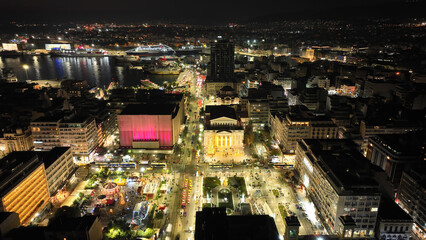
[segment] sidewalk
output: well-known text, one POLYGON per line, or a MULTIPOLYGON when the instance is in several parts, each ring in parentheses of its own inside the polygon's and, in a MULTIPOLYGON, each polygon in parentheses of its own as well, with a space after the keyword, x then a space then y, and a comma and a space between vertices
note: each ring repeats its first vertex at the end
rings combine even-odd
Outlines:
POLYGON ((85 190, 85 187, 87 183, 87 181, 82 181, 78 183, 78 184, 73 191, 65 200, 62 204, 61 207, 66 206, 71 206, 76 198, 77 198, 79 193, 82 192, 83 194, 88 193, 89 193, 93 190, 85 190))

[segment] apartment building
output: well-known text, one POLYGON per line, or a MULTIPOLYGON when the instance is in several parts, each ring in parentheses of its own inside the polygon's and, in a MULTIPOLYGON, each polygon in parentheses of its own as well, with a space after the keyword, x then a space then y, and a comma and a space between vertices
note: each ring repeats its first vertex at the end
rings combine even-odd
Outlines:
POLYGON ((75 165, 73 161, 73 156, 71 147, 56 147, 48 151, 36 152, 39 158, 44 162, 46 175, 49 191, 50 196, 54 196, 59 189, 61 189, 74 171, 75 169, 75 165))
POLYGON ((21 225, 28 225, 36 214, 43 210, 46 205, 49 201, 49 193, 46 176, 44 164, 42 160, 38 158, 36 152, 30 151, 25 151, 21 152, 13 152, 0 160, 0 196, 1 200, 0 205, 0 211, 15 212, 19 215, 21 225))
POLYGON ((73 152, 74 162, 77 164, 85 164, 90 163, 93 159, 95 149, 98 145, 98 141, 96 124, 94 118, 82 115, 73 115, 69 117, 66 117, 60 122, 59 127, 59 134, 60 146, 65 147, 71 147, 73 152))
POLYGON ((356 224, 353 234, 354 238, 374 238, 377 217, 381 196, 379 188, 379 183, 373 179, 375 169, 373 165, 358 152, 354 143, 348 140, 332 139, 315 140, 313 139, 305 139, 298 142, 296 152, 295 169, 298 173, 300 182, 304 187, 306 194, 312 201, 321 220, 329 233, 334 235, 338 230, 339 217, 348 215, 352 217, 356 224))
POLYGON ((62 118, 62 116, 47 117, 45 116, 37 119, 31 122, 30 126, 32 133, 34 143, 34 147, 36 151, 46 151, 50 150, 55 147, 60 146, 59 131, 59 124, 62 118))
POLYGON ((304 139, 335 139, 338 135, 338 127, 333 123, 331 119, 325 116, 314 116, 304 105, 297 105, 292 107, 291 105, 289 113, 284 116, 283 115, 275 114, 271 115, 270 124, 271 122, 271 134, 279 143, 283 148, 285 152, 294 153, 297 145, 297 141, 304 139))

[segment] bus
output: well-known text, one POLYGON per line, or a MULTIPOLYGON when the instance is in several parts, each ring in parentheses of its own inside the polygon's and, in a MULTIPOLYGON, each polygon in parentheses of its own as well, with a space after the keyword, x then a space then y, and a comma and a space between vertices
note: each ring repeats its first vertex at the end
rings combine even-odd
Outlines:
POLYGON ((160 168, 164 169, 167 168, 167 164, 164 162, 152 162, 151 165, 152 168, 160 168))
POLYGON ((281 164, 277 163, 275 164, 274 164, 273 168, 276 169, 282 169, 291 168, 294 166, 290 164, 281 164))
POLYGON ((231 168, 233 167, 233 164, 231 163, 224 163, 220 164, 212 164, 208 165, 210 166, 210 168, 216 169, 231 168))
POLYGON ((95 166, 105 168, 135 168, 136 170, 136 166, 137 166, 135 162, 103 162, 101 163, 96 163, 95 166))

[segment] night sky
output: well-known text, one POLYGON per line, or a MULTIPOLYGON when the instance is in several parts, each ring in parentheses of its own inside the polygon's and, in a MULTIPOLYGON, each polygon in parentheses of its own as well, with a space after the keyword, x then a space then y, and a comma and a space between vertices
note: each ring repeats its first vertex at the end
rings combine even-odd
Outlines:
POLYGON ((388 6, 396 2, 404 2, 404 0, 293 0, 267 0, 257 1, 225 0, 208 1, 196 0, 183 1, 169 0, 152 1, 137 0, 35 0, 0 0, 2 11, 0 19, 4 21, 30 22, 35 21, 57 22, 70 21, 103 21, 136 22, 155 20, 163 20, 193 23, 207 23, 240 22, 275 15, 305 18, 317 14, 327 15, 329 12, 354 15, 373 5, 388 6))

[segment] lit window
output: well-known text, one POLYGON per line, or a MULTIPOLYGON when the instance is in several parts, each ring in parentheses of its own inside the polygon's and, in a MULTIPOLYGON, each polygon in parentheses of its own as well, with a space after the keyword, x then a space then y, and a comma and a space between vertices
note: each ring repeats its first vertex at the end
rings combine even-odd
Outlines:
POLYGON ((304 163, 305 165, 311 173, 313 172, 313 168, 311 164, 306 157, 304 159, 304 163))

